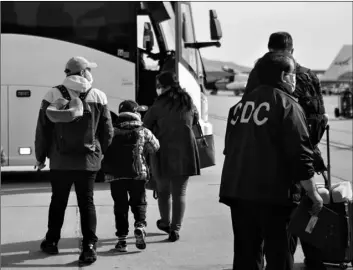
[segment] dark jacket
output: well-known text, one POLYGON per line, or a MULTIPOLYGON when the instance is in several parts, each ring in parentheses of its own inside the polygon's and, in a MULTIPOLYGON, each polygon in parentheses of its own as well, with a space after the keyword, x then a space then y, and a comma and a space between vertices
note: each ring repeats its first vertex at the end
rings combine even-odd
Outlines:
POLYGON ((114 124, 114 135, 113 140, 106 153, 102 162, 102 168, 103 172, 111 176, 106 177, 107 182, 114 180, 124 179, 149 180, 149 168, 146 159, 146 155, 155 153, 160 147, 159 142, 149 129, 143 127, 140 116, 134 113, 125 112, 120 114, 114 124))
MULTIPOLYGON (((102 153, 104 153, 111 142, 113 135, 113 130, 110 113, 107 107, 107 97, 103 92, 95 88, 91 89, 85 100, 91 108, 92 118, 92 126, 96 140, 96 146, 94 152, 79 155, 61 154, 57 149, 56 141, 54 138, 54 124, 48 118, 45 112, 49 105, 62 96, 60 92, 57 88, 51 88, 42 101, 37 123, 35 138, 35 152, 37 161, 44 162, 47 157, 50 159, 50 169, 59 170, 77 170, 98 171, 101 166, 102 153)), ((69 76, 64 80, 63 84, 67 89, 71 98, 78 97, 79 94, 86 91, 91 88, 91 84, 84 78, 79 76, 69 76)))
MULTIPOLYGON (((311 70, 300 65, 296 63, 296 88, 293 94, 298 100, 298 102, 302 107, 306 116, 310 134, 310 138, 313 145, 317 145, 321 139, 325 129, 326 122, 323 116, 325 114, 325 110, 323 98, 321 88, 320 82, 317 76, 311 70)), ((260 85, 257 74, 257 63, 250 73, 245 91, 244 96, 251 92, 260 85)), ((260 59, 257 61, 261 61, 261 57, 260 59)))
POLYGON ((160 143, 160 149, 156 154, 151 157, 152 174, 157 177, 164 178, 179 176, 187 176, 200 175, 200 165, 198 151, 195 136, 192 130, 192 126, 198 122, 198 114, 195 105, 193 110, 182 113, 173 108, 169 108, 165 101, 168 99, 168 91, 158 97, 153 105, 148 111, 144 117, 144 125, 154 133, 160 143))
POLYGON ((241 101, 230 109, 228 118, 225 142, 225 159, 223 167, 220 191, 220 201, 229 205, 233 200, 239 199, 280 204, 292 203, 291 192, 293 184, 302 180, 308 180, 314 175, 313 162, 313 153, 310 142, 304 114, 297 101, 293 97, 282 90, 286 87, 279 85, 275 88, 270 86, 260 86, 250 93, 243 97, 241 101))

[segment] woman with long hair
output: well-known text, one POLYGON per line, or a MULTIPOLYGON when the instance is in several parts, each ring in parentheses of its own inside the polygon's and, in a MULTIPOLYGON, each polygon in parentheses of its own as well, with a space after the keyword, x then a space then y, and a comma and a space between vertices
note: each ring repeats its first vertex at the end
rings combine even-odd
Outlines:
POLYGON ((157 184, 158 200, 158 204, 161 218, 157 222, 157 227, 161 230, 169 234, 169 240, 173 242, 178 240, 181 227, 185 211, 185 195, 189 177, 195 175, 200 175, 200 164, 196 141, 192 128, 197 122, 199 117, 195 106, 190 95, 180 86, 174 73, 169 71, 166 71, 157 76, 157 91, 159 95, 147 113, 144 118, 144 125, 152 131, 160 142, 160 149, 156 154, 151 157, 151 163, 152 175, 155 179, 157 184))

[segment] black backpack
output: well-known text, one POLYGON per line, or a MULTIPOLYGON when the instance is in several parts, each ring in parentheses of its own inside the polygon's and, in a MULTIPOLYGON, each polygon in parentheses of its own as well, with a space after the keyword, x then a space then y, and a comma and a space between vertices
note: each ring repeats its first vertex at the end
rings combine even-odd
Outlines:
POLYGON ((322 96, 321 90, 320 83, 317 77, 308 69, 298 65, 296 69, 296 88, 293 95, 298 99, 298 102, 302 107, 307 119, 311 142, 313 145, 317 145, 321 139, 324 133, 326 124, 325 120, 323 116, 325 112, 322 96))
POLYGON ((113 140, 111 144, 107 150, 104 156, 102 163, 102 169, 104 173, 113 175, 117 178, 122 178, 135 179, 139 177, 138 158, 140 158, 138 155, 139 147, 138 143, 139 139, 139 131, 144 127, 140 127, 130 130, 126 130, 122 133, 115 133, 113 140))
MULTIPOLYGON (((83 104, 84 110, 82 116, 69 123, 54 123, 54 136, 56 144, 57 150, 60 154, 86 154, 95 151, 96 147, 94 127, 93 118, 90 107, 85 100, 87 96, 91 89, 83 93, 80 93, 79 97, 83 104)), ((55 86, 61 93, 64 98, 70 102, 71 98, 66 87, 62 85, 55 86)))

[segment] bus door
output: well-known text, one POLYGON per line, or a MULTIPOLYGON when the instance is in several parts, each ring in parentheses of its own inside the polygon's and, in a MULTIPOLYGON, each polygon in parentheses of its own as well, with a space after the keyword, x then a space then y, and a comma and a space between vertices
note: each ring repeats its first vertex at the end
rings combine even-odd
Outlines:
MULTIPOLYGON (((0 98, 1 102, 1 144, 6 155, 7 158, 8 156, 8 108, 8 87, 6 86, 1 86, 1 94, 0 98)), ((3 165, 8 165, 8 159, 7 159, 5 164, 3 165)))
POLYGON ((151 106, 157 96, 156 87, 156 77, 160 70, 160 63, 159 59, 160 55, 160 51, 155 32, 152 19, 147 9, 143 7, 139 10, 137 18, 137 45, 136 80, 136 101, 141 105, 151 106))
POLYGON ((147 2, 142 2, 141 9, 142 9, 138 17, 138 52, 140 60, 138 66, 139 88, 137 89, 138 102, 145 105, 150 106, 152 105, 154 100, 157 96, 156 87, 156 76, 162 72, 168 70, 175 72, 175 19, 173 7, 174 3, 172 2, 149 1, 147 2))

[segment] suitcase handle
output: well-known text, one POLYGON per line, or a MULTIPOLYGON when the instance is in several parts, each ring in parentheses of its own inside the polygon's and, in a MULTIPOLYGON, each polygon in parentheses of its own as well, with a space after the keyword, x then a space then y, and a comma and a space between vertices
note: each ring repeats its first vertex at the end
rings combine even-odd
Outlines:
POLYGON ((345 217, 347 226, 347 231, 348 235, 347 240, 347 248, 351 248, 350 247, 352 241, 351 237, 352 238, 351 228, 350 223, 350 217, 348 216, 349 215, 349 209, 347 209, 348 205, 347 204, 345 205, 346 209, 346 213, 345 217), (347 216, 347 212, 348 214, 347 216))
POLYGON ((331 185, 331 170, 330 153, 330 137, 329 133, 330 129, 330 125, 329 124, 325 126, 326 132, 326 138, 327 156, 327 180, 324 176, 325 184, 330 191, 331 185))

